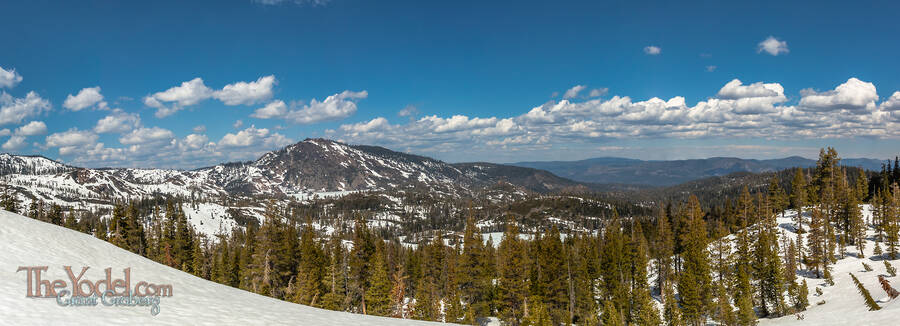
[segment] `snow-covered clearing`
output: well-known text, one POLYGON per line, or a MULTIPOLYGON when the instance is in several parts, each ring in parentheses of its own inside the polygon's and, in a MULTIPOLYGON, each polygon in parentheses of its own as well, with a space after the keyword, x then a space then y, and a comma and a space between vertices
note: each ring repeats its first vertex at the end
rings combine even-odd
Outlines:
MULTIPOLYGON (((324 310, 278 300, 211 282, 151 261, 85 234, 0 210, 0 300, 0 324, 9 325, 94 324, 135 325, 141 324, 164 325, 353 325, 357 326, 404 325, 425 325, 434 323, 369 316, 324 310), (70 283, 63 266, 71 266, 77 277, 82 267, 90 267, 82 277, 93 282, 106 279, 103 269, 112 268, 112 279, 124 278, 124 268, 131 268, 130 280, 132 289, 142 281, 158 284, 171 284, 173 296, 160 298, 158 315, 151 315, 150 307, 110 307, 99 303, 95 306, 62 307, 52 298, 27 298, 27 271, 17 271, 20 266, 48 266, 48 271, 41 273, 44 280, 62 280, 70 283)), ((64 288, 71 290, 71 284, 64 288)))

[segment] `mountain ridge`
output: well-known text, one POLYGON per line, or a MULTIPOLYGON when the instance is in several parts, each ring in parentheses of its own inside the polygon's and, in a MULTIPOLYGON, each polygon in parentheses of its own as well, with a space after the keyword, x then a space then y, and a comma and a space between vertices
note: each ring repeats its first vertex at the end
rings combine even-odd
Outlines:
MULTIPOLYGON (((798 167, 814 167, 817 161, 797 156, 775 159, 745 159, 733 157, 713 157, 702 159, 668 160, 644 160, 615 157, 600 157, 574 161, 533 161, 510 163, 510 165, 535 168, 545 170, 559 176, 581 182, 605 184, 626 184, 660 186, 669 186, 713 176, 721 176, 737 172, 751 172, 755 173, 770 172, 798 167)), ((883 161, 865 158, 849 158, 840 160, 844 166, 857 166, 870 170, 879 170, 883 161)))

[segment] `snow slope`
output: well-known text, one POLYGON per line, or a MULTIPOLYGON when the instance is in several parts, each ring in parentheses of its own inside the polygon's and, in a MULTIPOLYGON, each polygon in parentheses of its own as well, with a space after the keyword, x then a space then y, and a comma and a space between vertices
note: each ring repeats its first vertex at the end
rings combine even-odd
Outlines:
POLYGON ((126 251, 88 235, 0 210, 0 324, 10 325, 87 324, 105 324, 128 325, 142 324, 165 325, 370 325, 424 325, 433 323, 369 316, 324 310, 282 301, 207 281, 157 263, 126 251), (26 298, 27 272, 15 272, 21 266, 49 266, 42 278, 69 280, 63 265, 71 266, 77 275, 83 266, 90 267, 83 278, 93 281, 105 279, 104 268, 112 268, 112 278, 124 278, 123 268, 131 267, 131 287, 140 281, 172 285, 173 296, 161 298, 159 315, 151 315, 149 307, 110 307, 100 304, 96 306, 62 307, 53 298, 26 298))
MULTIPOLYGON (((871 239, 874 233, 870 228, 868 233, 869 239, 866 244, 865 257, 860 258, 850 255, 834 264, 832 272, 835 286, 825 286, 824 279, 806 278, 809 288, 809 301, 811 305, 806 312, 800 312, 804 320, 799 320, 793 315, 772 319, 761 318, 758 325, 880 325, 900 325, 900 298, 891 300, 878 282, 877 275, 884 275, 894 288, 900 288, 900 277, 889 277, 881 258, 873 256, 874 243, 871 239), (863 299, 848 273, 852 273, 856 276, 882 308, 877 311, 868 311, 863 299), (867 273, 863 267, 863 261, 874 270, 867 273), (820 296, 816 295, 815 290, 818 286, 824 293, 820 296), (818 306, 818 303, 824 300, 824 304, 818 306)), ((778 217, 777 222, 782 232, 781 236, 796 240, 792 219, 796 217, 796 211, 787 210, 784 218, 778 217)), ((871 222, 872 214, 871 205, 862 205, 862 211, 866 220, 871 222)), ((889 261, 896 269, 900 264, 900 260, 889 261)), ((855 247, 848 247, 848 253, 857 253, 855 247)), ((804 276, 798 276, 798 283, 803 280, 804 276)), ((808 219, 808 213, 804 212, 804 216, 808 219)))

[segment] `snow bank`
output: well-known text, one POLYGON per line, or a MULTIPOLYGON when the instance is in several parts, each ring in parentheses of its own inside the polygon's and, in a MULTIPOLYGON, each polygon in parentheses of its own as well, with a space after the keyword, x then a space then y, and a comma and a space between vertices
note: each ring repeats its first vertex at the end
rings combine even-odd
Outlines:
MULTIPOLYGON (((370 316, 325 310, 289 303, 211 282, 154 262, 82 233, 38 221, 0 210, 0 324, 12 325, 87 324, 133 325, 138 324, 169 325, 371 325, 424 325, 433 323, 370 316), (94 281, 107 279, 103 269, 112 268, 112 279, 124 278, 123 269, 131 267, 131 288, 141 281, 172 285, 173 296, 160 298, 158 315, 152 315, 149 307, 110 307, 100 304, 93 306, 62 307, 52 298, 26 298, 28 272, 16 270, 21 266, 48 266, 48 270, 42 274, 42 279, 70 281, 62 266, 71 266, 76 275, 85 267, 90 267, 82 278, 94 281)), ((71 289, 70 283, 65 289, 71 289)))

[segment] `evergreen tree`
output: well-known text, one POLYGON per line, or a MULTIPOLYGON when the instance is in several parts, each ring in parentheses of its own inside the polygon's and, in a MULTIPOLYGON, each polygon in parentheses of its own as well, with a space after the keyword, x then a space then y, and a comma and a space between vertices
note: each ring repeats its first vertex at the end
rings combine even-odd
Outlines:
POLYGON ((487 316, 490 314, 490 300, 491 278, 489 272, 486 251, 481 236, 477 232, 474 217, 470 215, 467 219, 463 239, 463 251, 459 261, 459 282, 461 298, 476 317, 487 316))
POLYGON ((390 315, 392 309, 390 298, 391 290, 392 286, 384 257, 383 242, 379 241, 376 244, 376 250, 371 265, 373 270, 370 275, 369 286, 366 290, 365 296, 365 300, 367 307, 367 314, 382 316, 386 316, 390 315))
POLYGON ((671 227, 664 207, 660 206, 658 212, 658 216, 656 222, 656 236, 654 242, 654 254, 657 278, 656 283, 657 288, 660 292, 661 297, 665 297, 664 289, 666 288, 665 283, 668 282, 671 274, 672 257, 674 254, 674 246, 671 227))
POLYGON ((524 316, 528 285, 526 262, 527 258, 523 241, 519 237, 519 231, 514 221, 510 219, 498 248, 498 278, 497 285, 499 316, 502 321, 508 325, 516 326, 520 324, 524 316))
POLYGON ((623 326, 626 324, 622 319, 620 314, 617 310, 612 302, 607 299, 604 303, 603 313, 602 315, 601 324, 605 326, 623 326))
POLYGON ((687 206, 684 210, 684 218, 687 224, 681 234, 681 238, 684 245, 683 260, 683 270, 678 283, 678 291, 681 296, 681 304, 683 317, 687 324, 698 326, 704 323, 709 309, 711 280, 710 273, 707 235, 706 226, 700 204, 696 197, 692 195, 689 199, 687 206))
POLYGON ((315 241, 315 232, 313 228, 311 220, 308 218, 300 237, 300 260, 298 268, 298 273, 296 277, 296 285, 293 301, 298 303, 317 307, 320 306, 321 299, 327 291, 324 287, 325 285, 324 281, 326 270, 326 264, 324 253, 315 241))
POLYGON ((807 201, 806 178, 801 168, 797 168, 792 179, 790 198, 791 205, 797 212, 796 221, 798 233, 803 233, 802 222, 802 215, 804 207, 807 205, 807 201))

